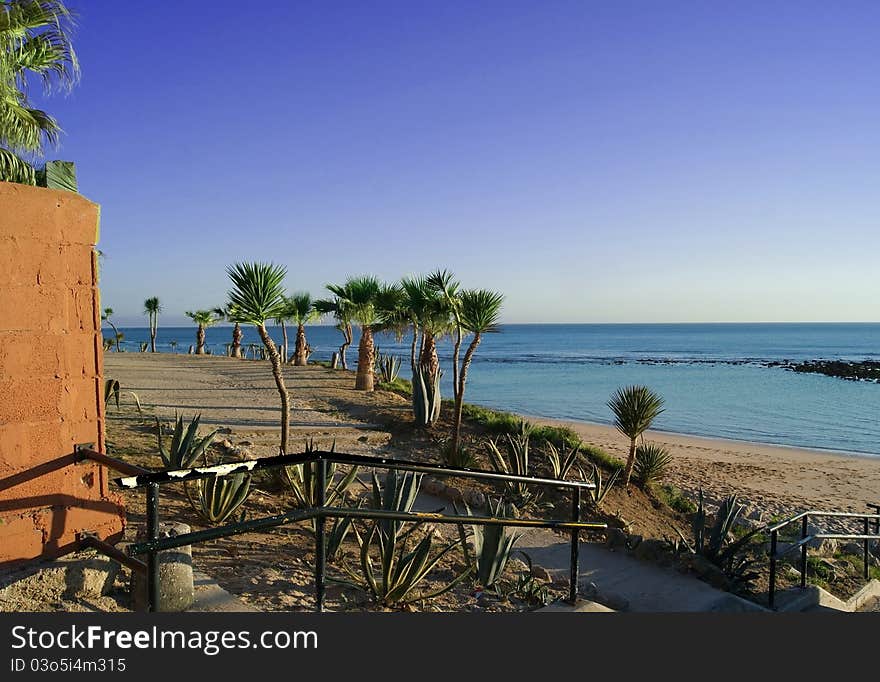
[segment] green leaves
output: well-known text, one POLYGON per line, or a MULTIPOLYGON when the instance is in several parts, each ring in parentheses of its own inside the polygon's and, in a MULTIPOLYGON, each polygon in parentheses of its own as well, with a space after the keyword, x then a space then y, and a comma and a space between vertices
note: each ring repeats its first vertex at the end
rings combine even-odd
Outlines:
POLYGON ((27 94, 27 79, 30 74, 39 75, 48 94, 56 85, 68 90, 79 78, 79 64, 70 39, 73 24, 72 14, 61 0, 16 0, 0 3, 0 181, 36 184, 36 176, 33 166, 19 154, 29 155, 40 154, 45 144, 56 145, 61 130, 56 120, 46 112, 31 106, 27 94))
POLYGON ((286 267, 274 264, 258 262, 237 263, 226 268, 233 287, 228 294, 229 308, 234 314, 233 321, 262 326, 268 320, 277 318, 284 312, 285 302, 283 283, 286 273, 286 267))
POLYGON ((186 311, 185 315, 191 319, 198 325, 204 327, 210 327, 219 322, 221 318, 216 315, 215 311, 211 310, 199 310, 195 311, 186 311))
POLYGON ((196 415, 184 431, 183 416, 177 416, 172 438, 169 449, 165 450, 162 434, 162 425, 156 417, 158 445, 161 457, 167 468, 172 470, 189 468, 195 465, 199 458, 205 459, 205 454, 208 447, 212 442, 217 432, 216 430, 203 437, 199 437, 198 432, 200 415, 196 415))
MULTIPOLYGON (((524 533, 511 532, 506 527, 497 525, 471 525, 472 537, 475 557, 474 562, 475 579, 478 585, 484 587, 493 587, 502 576, 508 562, 515 543, 522 537, 524 533)), ((512 510, 499 499, 494 503, 489 499, 487 512, 487 516, 500 517, 510 516, 512 510)), ((467 507, 467 515, 472 515, 467 507)))
POLYGON ((251 474, 236 473, 224 476, 216 476, 185 483, 185 488, 188 500, 203 522, 209 525, 215 525, 226 521, 247 499, 251 492, 251 474), (190 491, 190 483, 195 489, 194 496, 190 491))
POLYGON ((459 313, 462 327, 466 331, 476 334, 497 332, 501 308, 503 301, 503 295, 497 292, 483 289, 476 289, 462 291, 459 297, 459 313))
POLYGON ((615 416, 615 425, 620 432, 632 440, 634 440, 649 428, 654 419, 664 411, 663 405, 664 401, 662 397, 644 386, 634 385, 617 390, 607 404, 615 416))
POLYGON ((552 442, 548 441, 546 445, 546 455, 553 477, 559 480, 565 480, 568 473, 577 462, 580 449, 580 443, 576 443, 567 448, 564 443, 560 451, 552 442))
POLYGON ((666 448, 654 443, 644 443, 636 448, 634 471, 634 476, 637 483, 644 488, 661 479, 672 460, 672 456, 666 448))

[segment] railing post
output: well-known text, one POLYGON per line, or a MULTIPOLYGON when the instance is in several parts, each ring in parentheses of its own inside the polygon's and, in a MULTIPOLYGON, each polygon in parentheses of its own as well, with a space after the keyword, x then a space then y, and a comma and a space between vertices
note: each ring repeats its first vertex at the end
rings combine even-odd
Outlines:
POLYGON ((776 564, 776 556, 777 548, 778 530, 775 529, 771 531, 770 552, 770 570, 768 596, 768 605, 772 610, 774 607, 775 594, 776 564))
MULTIPOLYGON (((801 589, 806 589, 807 558, 807 545, 805 542, 801 547, 801 572, 800 585, 801 589)), ((802 520, 801 538, 802 542, 807 537, 808 529, 808 517, 806 514, 802 520)))
MULTIPOLYGON (((570 581, 569 600, 572 604, 576 603, 578 595, 579 571, 579 528, 573 528, 571 532, 571 548, 570 581)), ((580 517, 581 495, 580 488, 574 487, 572 494, 572 521, 576 523, 580 522, 580 517)))
POLYGON ((323 612, 325 595, 325 571, 326 557, 325 524, 326 517, 324 516, 323 509, 326 505, 325 493, 326 488, 327 463, 322 457, 315 462, 317 470, 316 482, 317 506, 321 511, 315 520, 316 553, 315 558, 315 577, 316 611, 323 612))
MULTIPOLYGON (((146 489, 146 503, 147 541, 154 541, 159 538, 159 484, 150 482, 146 489)), ((155 612, 159 610, 159 561, 158 552, 152 548, 147 555, 147 603, 148 611, 155 612)))
MULTIPOLYGON (((863 540, 864 562, 864 578, 867 582, 870 574, 869 567, 870 569, 869 558, 869 541, 867 537, 863 540)), ((866 536, 870 533, 870 528, 869 519, 866 515, 864 518, 864 526, 863 531, 866 536)))

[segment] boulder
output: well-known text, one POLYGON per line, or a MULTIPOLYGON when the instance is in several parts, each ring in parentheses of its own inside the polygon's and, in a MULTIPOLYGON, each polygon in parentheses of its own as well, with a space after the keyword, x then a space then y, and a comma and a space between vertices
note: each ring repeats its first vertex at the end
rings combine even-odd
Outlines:
POLYGON ((610 527, 605 530, 605 546, 611 549, 626 546, 627 542, 627 535, 622 529, 610 527))
POLYGON ((635 557, 643 561, 658 562, 665 558, 670 553, 668 543, 664 540, 649 538, 641 541, 636 547, 633 553, 635 557))

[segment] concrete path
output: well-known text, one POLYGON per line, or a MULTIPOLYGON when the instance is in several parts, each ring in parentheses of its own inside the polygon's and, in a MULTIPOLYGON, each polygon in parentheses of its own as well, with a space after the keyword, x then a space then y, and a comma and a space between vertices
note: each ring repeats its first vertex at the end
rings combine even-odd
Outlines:
MULTIPOLYGON (((582 591, 590 582, 595 583, 600 594, 611 602, 625 600, 628 604, 626 610, 634 612, 760 611, 764 609, 727 592, 716 589, 696 578, 634 558, 623 552, 606 549, 603 544, 582 542, 579 546, 580 558, 579 582, 582 591)), ((554 577, 568 579, 570 562, 570 543, 561 536, 549 530, 528 530, 515 547, 523 550, 530 556, 534 564, 542 566, 554 577)), ((445 506, 447 514, 452 508, 451 502, 442 498, 421 494, 415 505, 416 510, 433 512, 445 506)))

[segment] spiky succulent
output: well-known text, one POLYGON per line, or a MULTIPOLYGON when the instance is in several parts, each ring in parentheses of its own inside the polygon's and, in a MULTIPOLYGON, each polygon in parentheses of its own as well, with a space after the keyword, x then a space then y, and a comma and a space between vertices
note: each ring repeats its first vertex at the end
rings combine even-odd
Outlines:
POLYGON ((157 416, 156 421, 158 445, 161 456, 166 467, 172 470, 190 468, 201 458, 207 463, 205 456, 206 451, 218 431, 214 430, 201 438, 198 433, 201 414, 194 416, 184 431, 184 421, 182 416, 177 416, 171 441, 167 451, 162 436, 162 425, 157 416))

